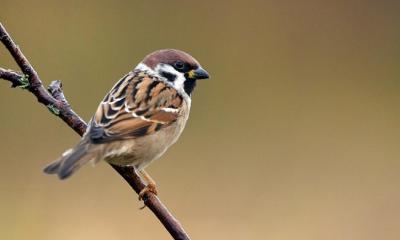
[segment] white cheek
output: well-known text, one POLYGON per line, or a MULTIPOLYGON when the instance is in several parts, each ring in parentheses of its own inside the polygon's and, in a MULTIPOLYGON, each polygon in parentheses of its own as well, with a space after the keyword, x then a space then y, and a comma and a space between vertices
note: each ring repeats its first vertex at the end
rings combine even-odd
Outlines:
POLYGON ((170 73, 176 76, 176 79, 171 83, 174 87, 176 89, 179 91, 185 92, 184 91, 184 83, 186 79, 185 78, 184 73, 182 73, 176 70, 171 66, 166 64, 158 64, 155 70, 157 73, 166 72, 170 73))
POLYGON ((141 62, 142 63, 140 63, 134 68, 141 71, 146 72, 153 75, 156 75, 155 71, 154 71, 145 64, 141 62))
POLYGON ((184 74, 179 72, 177 72, 177 77, 175 81, 174 82, 174 87, 175 85, 176 89, 181 89, 179 90, 184 91, 184 83, 186 79, 185 78, 184 74))

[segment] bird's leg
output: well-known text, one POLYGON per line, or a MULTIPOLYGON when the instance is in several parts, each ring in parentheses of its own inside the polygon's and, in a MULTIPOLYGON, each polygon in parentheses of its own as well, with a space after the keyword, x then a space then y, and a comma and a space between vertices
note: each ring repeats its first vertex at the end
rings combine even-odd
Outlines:
POLYGON ((138 171, 142 177, 147 183, 146 187, 141 190, 139 194, 139 200, 142 200, 145 194, 149 192, 153 193, 153 194, 157 195, 156 183, 155 182, 147 172, 143 170, 140 170, 138 171))

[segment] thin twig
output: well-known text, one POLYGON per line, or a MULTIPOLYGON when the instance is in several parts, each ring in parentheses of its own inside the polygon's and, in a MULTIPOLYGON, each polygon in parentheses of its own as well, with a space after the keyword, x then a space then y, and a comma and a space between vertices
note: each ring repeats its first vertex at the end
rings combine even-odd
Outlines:
MULTIPOLYGON (((20 74, 14 71, 0 68, 0 78, 10 81, 13 87, 20 87, 29 90, 32 94, 36 96, 37 100, 48 108, 52 113, 56 115, 81 136, 85 133, 87 125, 72 109, 65 97, 63 93, 61 82, 57 80, 52 82, 46 90, 42 82, 37 73, 20 49, 14 42, 0 22, 0 40, 10 53, 20 68, 23 74, 20 74)), ((157 196, 150 192, 146 192, 143 198, 144 203, 156 216, 168 231, 174 239, 190 239, 180 223, 176 220, 157 196)), ((136 173, 132 167, 123 167, 111 165, 126 181, 137 194, 146 186, 142 180, 136 173)))
POLYGON ((12 84, 11 88, 12 87, 14 88, 20 86, 21 86, 22 81, 20 81, 24 78, 21 75, 11 70, 7 70, 2 68, 0 68, 0 78, 10 81, 12 84))

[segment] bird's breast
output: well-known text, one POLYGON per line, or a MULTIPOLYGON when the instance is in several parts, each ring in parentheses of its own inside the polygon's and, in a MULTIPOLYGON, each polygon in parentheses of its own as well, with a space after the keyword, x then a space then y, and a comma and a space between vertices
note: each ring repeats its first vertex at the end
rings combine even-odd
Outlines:
POLYGON ((173 123, 169 126, 162 129, 152 134, 138 138, 110 143, 110 145, 105 155, 105 160, 110 163, 122 166, 134 166, 139 169, 146 167, 150 163, 164 154, 167 149, 177 141, 184 128, 190 112, 185 110, 181 116, 173 123))

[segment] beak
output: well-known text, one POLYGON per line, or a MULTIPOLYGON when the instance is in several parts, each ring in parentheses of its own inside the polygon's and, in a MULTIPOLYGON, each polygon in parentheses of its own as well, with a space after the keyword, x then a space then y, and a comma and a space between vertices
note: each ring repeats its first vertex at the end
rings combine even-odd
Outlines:
POLYGON ((204 70, 204 69, 200 67, 195 70, 190 70, 188 74, 190 78, 197 79, 209 79, 210 77, 207 71, 204 70))

